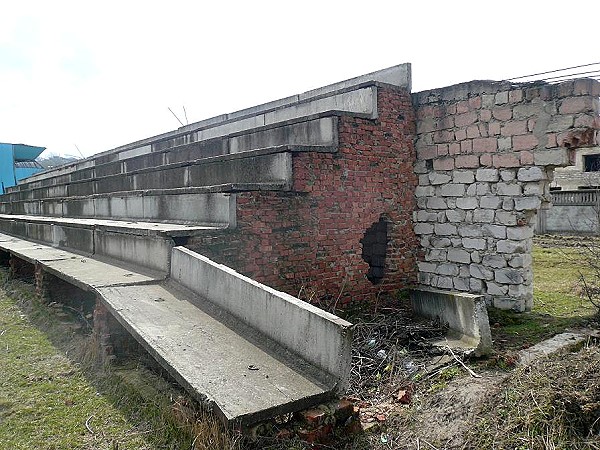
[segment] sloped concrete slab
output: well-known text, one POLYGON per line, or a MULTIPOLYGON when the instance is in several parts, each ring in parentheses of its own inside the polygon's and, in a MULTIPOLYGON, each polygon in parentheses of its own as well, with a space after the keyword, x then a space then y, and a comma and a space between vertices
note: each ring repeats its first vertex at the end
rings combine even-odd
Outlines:
POLYGON ((334 383, 317 378, 310 366, 286 361, 285 354, 274 356, 265 350, 265 338, 258 335, 249 338, 224 324, 224 318, 211 315, 211 305, 205 301, 204 308, 196 301, 194 306, 181 292, 171 290, 159 285, 104 287, 97 290, 113 314, 130 333, 198 400, 210 402, 215 410, 227 423, 248 425, 276 415, 299 410, 329 396, 334 383))

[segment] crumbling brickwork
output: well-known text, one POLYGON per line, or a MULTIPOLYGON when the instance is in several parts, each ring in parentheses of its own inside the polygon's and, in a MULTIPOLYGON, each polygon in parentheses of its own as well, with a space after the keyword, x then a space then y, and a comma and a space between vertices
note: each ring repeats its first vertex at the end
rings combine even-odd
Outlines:
POLYGON ((415 206, 414 191, 417 181, 413 168, 415 154, 413 144, 415 120, 409 93, 405 89, 381 86, 378 90, 378 118, 374 120, 343 116, 339 120, 339 147, 337 153, 300 152, 293 155, 293 188, 291 192, 248 192, 237 194, 237 229, 194 239, 188 246, 250 277, 291 294, 316 301, 345 301, 351 299, 373 298, 379 291, 391 291, 408 287, 416 282, 416 255, 418 244, 412 228, 412 212, 415 206), (376 285, 367 278, 371 267, 363 257, 361 241, 367 230, 381 220, 387 221, 387 242, 383 275, 376 285))
POLYGON ((417 119, 417 161, 414 169, 420 179, 416 190, 417 210, 414 215, 416 233, 424 250, 423 258, 419 263, 419 283, 430 287, 484 294, 492 305, 524 311, 532 308, 533 284, 531 251, 535 215, 538 209, 549 201, 548 190, 554 168, 568 165, 571 151, 575 148, 595 145, 597 138, 600 84, 592 80, 575 80, 556 85, 519 85, 495 82, 473 82, 413 95, 417 119))

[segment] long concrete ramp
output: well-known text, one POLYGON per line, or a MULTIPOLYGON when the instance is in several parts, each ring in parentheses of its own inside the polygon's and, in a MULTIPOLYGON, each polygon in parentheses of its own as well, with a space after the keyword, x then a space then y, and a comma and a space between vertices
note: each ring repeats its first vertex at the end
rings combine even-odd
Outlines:
POLYGON ((244 427, 278 415, 297 411, 317 404, 344 390, 350 367, 351 324, 304 302, 260 284, 182 247, 174 247, 170 275, 166 280, 124 266, 9 236, 0 233, 0 252, 25 261, 84 290, 95 293, 96 297, 149 353, 197 400, 209 405, 228 425, 244 427))

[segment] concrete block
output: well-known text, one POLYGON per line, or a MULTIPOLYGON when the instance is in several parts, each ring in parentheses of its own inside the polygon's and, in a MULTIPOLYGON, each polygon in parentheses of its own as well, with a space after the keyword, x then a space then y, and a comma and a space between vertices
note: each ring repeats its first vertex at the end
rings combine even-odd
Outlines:
POLYGON ((449 184, 442 185, 440 190, 441 196, 446 197, 463 197, 465 193, 465 185, 461 184, 447 183, 449 184))
POLYGON ((434 225, 430 223, 419 222, 414 225, 414 230, 415 234, 419 235, 426 234, 432 234, 434 230, 434 225))
POLYGON ((499 178, 499 173, 498 169, 477 169, 476 174, 476 180, 480 182, 497 182, 499 178))
POLYGON ((482 260, 482 264, 489 267, 496 268, 504 268, 508 265, 507 264, 506 258, 502 255, 493 254, 491 255, 487 255, 483 256, 482 260))
POLYGON ((348 89, 367 83, 374 82, 388 84, 405 88, 410 92, 411 88, 411 66, 409 62, 384 69, 323 87, 305 92, 299 95, 299 100, 330 94, 337 91, 348 89))
POLYGON ((440 185, 449 183, 452 179, 453 178, 449 175, 444 173, 435 172, 431 172, 428 176, 429 178, 430 184, 435 185, 440 185))
MULTIPOLYGON (((486 286, 487 294, 494 296, 506 296, 508 293, 508 286, 504 285, 500 285, 496 283, 487 281, 489 282, 486 282, 486 286)), ((496 304, 493 305, 496 306, 496 304)))
POLYGON ((436 235, 441 236, 457 235, 457 229, 455 225, 444 223, 439 223, 434 225, 434 230, 436 235))
POLYGON ((433 222, 437 221, 438 214, 435 212, 429 212, 425 210, 420 210, 416 212, 416 221, 421 222, 433 222))
POLYGON ((437 237, 432 237, 431 242, 431 246, 434 248, 446 248, 451 246, 452 244, 450 239, 445 237, 441 238, 437 237))
POLYGON ((478 223, 489 223, 493 222, 494 218, 495 212, 494 210, 486 209, 476 209, 473 213, 473 222, 478 223))
POLYGON ((522 189, 520 185, 516 183, 508 183, 500 182, 496 184, 496 194, 504 196, 520 196, 522 193, 522 189))
POLYGON ((456 201, 456 207, 460 209, 467 210, 472 210, 478 207, 478 202, 477 198, 473 197, 467 197, 465 198, 458 198, 456 201))
POLYGON ((453 289, 453 279, 452 277, 444 276, 438 276, 435 283, 433 285, 438 288, 443 289, 453 289))
MULTIPOLYGON (((48 224, 47 226, 52 228, 52 239, 49 243, 48 240, 43 241, 55 247, 73 250, 87 254, 94 254, 93 230, 91 228, 73 227, 57 224, 48 224)), ((21 237, 28 239, 36 239, 28 234, 21 237)))
POLYGON ((524 281, 520 270, 512 269, 506 269, 498 269, 494 271, 494 278, 497 283, 506 284, 512 284, 510 285, 520 284, 524 281))
POLYGON ((449 222, 454 223, 460 223, 464 222, 466 214, 463 210, 455 209, 453 210, 447 210, 446 213, 446 217, 449 222))
POLYGON ((469 268, 471 276, 478 279, 489 280, 494 280, 494 272, 488 268, 480 264, 470 264, 469 268))
POLYGON ((469 249, 481 250, 485 250, 487 246, 487 242, 485 239, 479 238, 463 238, 462 240, 462 244, 464 248, 469 249))
POLYGON ((497 253, 506 253, 510 254, 517 253, 524 253, 527 251, 527 247, 526 242, 522 241, 502 240, 503 241, 498 241, 497 246, 497 253))
POLYGON ((428 209, 431 209, 444 210, 447 208, 447 204, 445 200, 443 198, 435 197, 431 197, 426 199, 426 204, 428 209))
POLYGON ((480 206, 481 208, 490 209, 498 209, 500 206, 502 202, 502 198, 497 196, 482 196, 480 199, 480 206))
POLYGON ((460 340, 472 347, 475 354, 481 356, 492 352, 492 342, 486 305, 483 297, 471 294, 439 291, 431 289, 416 289, 411 292, 411 302, 413 310, 418 314, 433 319, 438 319, 443 323, 448 324, 452 337, 460 340))
POLYGON ((458 227, 458 233, 460 236, 467 237, 480 237, 483 235, 482 232, 482 226, 480 225, 467 224, 463 224, 458 227))
POLYGON ((540 197, 536 196, 530 196, 528 197, 518 197, 514 198, 515 206, 515 210, 519 211, 530 210, 535 210, 539 209, 541 205, 541 201, 540 197))
POLYGON ((285 124, 278 127, 255 131, 237 136, 233 136, 228 138, 230 152, 234 153, 256 149, 286 145, 309 146, 330 146, 336 148, 338 143, 338 117, 325 117, 291 124, 285 124))
POLYGON ((520 168, 517 173, 517 180, 524 182, 530 182, 535 181, 546 180, 546 172, 539 167, 535 166, 534 167, 524 168, 520 168))
POLYGON ((522 226, 518 227, 507 227, 507 237, 509 240, 513 240, 517 241, 532 238, 534 233, 533 227, 529 226, 522 226))
POLYGON ((170 272, 172 279, 241 320, 249 326, 288 349, 305 360, 338 379, 336 391, 342 392, 346 386, 350 370, 352 335, 352 324, 296 298, 263 285, 207 258, 182 247, 174 247, 172 253, 172 259, 170 272))
POLYGON ((496 238, 501 239, 506 239, 506 226, 487 224, 482 226, 482 235, 496 238))
POLYGON ((453 279, 454 285, 454 289, 455 289, 459 291, 465 291, 465 292, 470 290, 469 282, 469 278, 456 277, 453 279))
POLYGON ((481 279, 471 278, 469 279, 469 283, 470 291, 473 292, 480 293, 482 292, 484 287, 484 283, 481 279))
POLYGON ((435 193, 435 188, 432 186, 417 186, 415 189, 415 196, 418 197, 430 197, 434 195, 435 193))
POLYGON ((459 269, 458 265, 454 264, 440 264, 436 269, 436 273, 440 275, 453 276, 457 276, 459 273, 459 269))
POLYGON ((94 232, 94 253, 101 256, 111 258, 164 273, 168 273, 169 267, 170 254, 173 243, 170 238, 134 235, 96 229, 94 232))
POLYGON ((555 353, 559 354, 573 351, 577 349, 591 337, 588 334, 579 332, 575 333, 569 332, 565 332, 527 348, 518 352, 519 360, 518 365, 522 367, 530 365, 539 359, 555 353))
POLYGON ((373 119, 377 117, 377 87, 367 87, 320 98, 314 98, 307 101, 281 108, 264 114, 264 124, 268 125, 293 120, 304 117, 313 117, 319 114, 338 112, 347 112, 357 116, 369 118, 373 119))
POLYGON ((551 149, 539 150, 534 151, 534 161, 537 166, 541 166, 562 167, 568 166, 570 162, 569 158, 568 149, 560 148, 551 149))
POLYGON ((439 262, 443 262, 447 261, 447 251, 443 249, 437 249, 433 248, 435 249, 430 249, 426 252, 425 256, 425 260, 429 262, 432 261, 439 262))
POLYGON ((475 180, 475 175, 473 171, 463 171, 457 170, 453 172, 452 177, 452 181, 455 183, 460 183, 469 184, 474 182, 475 180))
POLYGON ((535 195, 540 196, 544 195, 545 191, 545 187, 543 183, 538 183, 532 182, 534 183, 527 183, 524 185, 523 192, 524 195, 529 196, 535 195))
POLYGON ((502 181, 507 182, 513 181, 516 177, 515 171, 510 169, 505 169, 507 170, 501 170, 500 173, 500 177, 502 181))
POLYGON ((513 211, 496 211, 496 222, 503 225, 509 226, 513 226, 517 224, 517 216, 515 212, 513 211))
POLYGON ((438 265, 434 263, 431 263, 420 261, 418 262, 417 263, 418 269, 420 272, 431 273, 436 273, 437 267, 438 265))

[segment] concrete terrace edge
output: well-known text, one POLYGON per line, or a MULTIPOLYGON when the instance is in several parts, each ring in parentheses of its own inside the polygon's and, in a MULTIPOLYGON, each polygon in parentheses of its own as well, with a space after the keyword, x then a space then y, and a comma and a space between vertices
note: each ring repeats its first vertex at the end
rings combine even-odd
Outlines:
MULTIPOLYGON (((411 63, 404 63, 309 91, 249 108, 230 113, 217 116, 181 127, 175 130, 120 146, 110 150, 96 154, 86 159, 35 175, 29 178, 30 181, 46 178, 50 173, 66 172, 95 166, 95 159, 111 154, 128 152, 122 159, 137 156, 152 151, 147 147, 152 143, 190 133, 200 133, 204 130, 208 130, 242 121, 247 124, 243 129, 237 129, 224 134, 212 132, 203 137, 198 136, 199 140, 209 139, 226 136, 231 133, 247 131, 263 126, 267 126, 299 118, 308 119, 324 112, 345 112, 340 106, 343 102, 335 98, 352 91, 369 90, 374 94, 378 85, 391 85, 411 90, 411 63), (260 115, 264 116, 262 122, 256 119, 260 115), (319 106, 311 105, 316 102, 319 106), (291 108, 296 110, 295 115, 291 108)), ((371 118, 377 118, 376 94, 372 99, 370 108, 355 101, 350 101, 350 111, 371 118)))
POLYGON ((334 392, 342 392, 347 386, 350 371, 352 336, 353 325, 347 321, 287 294, 264 285, 240 274, 229 267, 219 264, 201 255, 183 247, 173 247, 172 252, 170 278, 181 285, 213 303, 230 314, 318 368, 335 377, 337 381, 334 392))
POLYGON ((410 291, 411 304, 414 312, 422 316, 433 319, 439 319, 443 324, 447 324, 450 330, 450 334, 457 334, 459 339, 466 344, 473 347, 476 356, 482 356, 490 353, 492 349, 492 341, 488 315, 484 296, 457 292, 444 291, 422 287, 416 287, 410 291))

